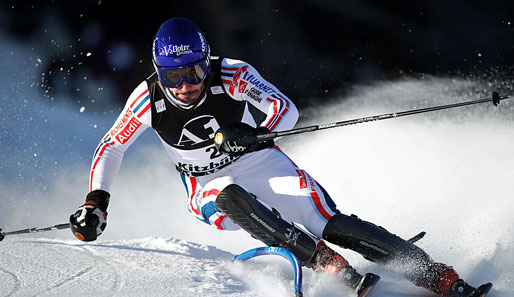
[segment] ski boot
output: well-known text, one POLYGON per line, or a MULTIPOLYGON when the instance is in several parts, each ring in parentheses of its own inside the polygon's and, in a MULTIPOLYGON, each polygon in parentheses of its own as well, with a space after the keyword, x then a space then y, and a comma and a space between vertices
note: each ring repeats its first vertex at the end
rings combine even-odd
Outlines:
POLYGON ((370 273, 365 274, 364 276, 360 274, 340 255, 329 247, 321 240, 317 245, 312 261, 311 266, 315 271, 323 271, 330 274, 334 274, 341 279, 344 284, 357 292, 357 297, 363 297, 367 296, 375 285, 380 280, 380 276, 370 273))
POLYGON ((441 263, 431 263, 422 277, 417 281, 417 285, 428 289, 442 296, 457 297, 485 297, 492 287, 492 283, 487 283, 477 288, 472 287, 462 280, 452 267, 441 263))
POLYGON ((463 280, 459 279, 459 280, 452 284, 452 286, 450 296, 453 297, 485 297, 491 289, 493 285, 489 283, 484 284, 477 288, 475 288, 469 285, 465 282, 463 280))

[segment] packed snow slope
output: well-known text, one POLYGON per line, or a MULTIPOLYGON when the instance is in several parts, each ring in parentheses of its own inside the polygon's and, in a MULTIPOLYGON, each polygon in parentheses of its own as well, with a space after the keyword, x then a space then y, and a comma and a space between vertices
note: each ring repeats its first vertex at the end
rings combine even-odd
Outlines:
MULTIPOLYGON (((476 285, 490 280, 495 284, 491 297, 513 296, 514 260, 513 246, 514 140, 513 101, 506 100, 498 107, 486 104, 322 131, 283 138, 278 144, 300 166, 312 174, 329 192, 341 211, 376 223, 407 239, 423 230, 428 233, 418 244, 436 260, 453 265, 463 278, 476 285)), ((293 273, 284 259, 268 256, 242 263, 231 263, 232 256, 262 244, 241 231, 223 232, 212 229, 188 214, 184 189, 171 163, 152 132, 148 132, 125 154, 125 160, 113 187, 107 229, 97 242, 85 243, 74 239, 68 229, 37 234, 8 236, 0 244, 0 296, 293 296, 293 273)), ((49 100, 25 82, 28 73, 21 73, 19 64, 9 63, 13 58, 3 61, 0 77, 1 112, 0 227, 7 231, 67 222, 69 216, 82 203, 87 192, 89 161, 97 142, 117 116, 118 110, 81 109, 63 100, 49 100)), ((478 80, 425 77, 384 82, 356 88, 346 96, 312 109, 302 110, 301 126, 476 99, 486 96, 495 88, 512 93, 509 80, 497 80, 490 84, 478 80)), ((359 271, 379 273, 383 278, 371 296, 433 296, 423 290, 416 288, 397 274, 367 261, 353 252, 337 248, 359 271)), ((355 295, 329 277, 318 275, 304 269, 304 296, 351 296, 355 295)))

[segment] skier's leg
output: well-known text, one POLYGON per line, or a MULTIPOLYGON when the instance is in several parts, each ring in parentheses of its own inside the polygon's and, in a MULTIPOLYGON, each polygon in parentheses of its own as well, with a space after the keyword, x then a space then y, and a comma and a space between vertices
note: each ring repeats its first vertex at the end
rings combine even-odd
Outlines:
POLYGON ((356 272, 343 257, 324 244, 324 242, 309 235, 301 229, 283 220, 278 213, 271 210, 264 205, 239 185, 233 184, 228 186, 220 192, 216 200, 217 207, 235 223, 252 235, 252 236, 270 246, 280 246, 286 248, 296 255, 302 265, 313 268, 315 270, 320 270, 335 273, 343 278, 343 282, 350 287, 357 290, 358 296, 365 296, 373 286, 379 279, 377 275, 369 274, 363 276, 356 272))
POLYGON ((418 286, 426 288, 438 294, 447 296, 461 293, 463 294, 454 296, 469 296, 474 289, 461 280, 453 268, 441 263, 433 262, 426 252, 412 243, 405 240, 389 232, 385 229, 381 227, 360 219, 355 216, 349 216, 342 214, 336 214, 328 222, 323 232, 323 238, 328 241, 344 248, 352 249, 371 261, 393 266, 400 268, 411 281, 418 286))
POLYGON ((240 162, 242 165, 235 169, 242 169, 236 172, 238 179, 247 191, 257 196, 259 200, 271 208, 277 209, 286 220, 291 221, 304 226, 306 230, 318 237, 321 237, 324 228, 330 218, 335 214, 339 212, 330 198, 325 191, 321 189, 310 175, 296 166, 285 154, 276 147, 275 148, 254 153, 258 158, 249 158, 240 162))
MULTIPOLYGON (((328 227, 340 224, 342 216, 326 191, 305 171, 300 169, 283 153, 277 148, 252 153, 262 158, 249 158, 239 163, 242 170, 236 174, 244 182, 244 186, 252 193, 257 195, 258 199, 270 208, 276 208, 284 217, 302 225, 310 232, 316 236, 325 238, 325 231, 335 227, 328 227)), ((423 250, 375 225, 366 222, 357 230, 366 233, 368 229, 372 231, 364 242, 357 241, 359 234, 352 240, 357 243, 354 248, 373 261, 389 264, 395 262, 404 266, 408 277, 416 284, 434 291, 443 293, 449 291, 448 287, 458 291, 464 286, 471 289, 461 281, 455 282, 458 276, 452 268, 440 263, 434 263, 423 250), (381 245, 383 250, 393 255, 405 256, 406 260, 400 257, 392 257, 388 259, 387 255, 380 255, 381 245), (373 244, 375 236, 380 240, 373 244)), ((334 236, 328 236, 328 241, 345 247, 344 242, 338 238, 344 234, 345 225, 339 225, 336 230, 343 230, 334 236)), ((347 260, 342 260, 337 262, 343 263, 347 260)), ((330 263, 324 261, 318 263, 330 263)), ((323 249, 319 246, 318 251, 323 249)))
POLYGON ((227 176, 222 176, 209 180, 203 180, 199 178, 182 176, 183 181, 188 195, 188 208, 192 215, 196 218, 216 229, 221 230, 237 230, 241 228, 234 223, 234 222, 218 209, 215 203, 216 199, 219 194, 226 186, 234 183, 233 177, 227 176))

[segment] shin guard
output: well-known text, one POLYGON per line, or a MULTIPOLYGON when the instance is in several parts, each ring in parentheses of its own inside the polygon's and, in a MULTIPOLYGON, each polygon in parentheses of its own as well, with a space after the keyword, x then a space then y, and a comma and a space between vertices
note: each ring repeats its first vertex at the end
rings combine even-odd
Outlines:
POLYGON ((302 265, 307 265, 312 257, 316 248, 316 241, 310 236, 302 230, 287 222, 262 204, 249 193, 241 187, 235 184, 231 184, 221 191, 216 200, 217 207, 222 211, 236 224, 249 233, 255 238, 263 242, 269 246, 279 246, 287 249, 293 253, 299 260, 302 265))
POLYGON ((355 251, 361 254, 368 260, 384 264, 394 264, 399 266, 406 274, 409 279, 416 281, 427 269, 432 262, 430 258, 423 250, 411 243, 389 232, 385 229, 369 222, 360 219, 353 215, 349 216, 341 214, 336 214, 328 222, 323 232, 323 238, 330 242, 355 251))

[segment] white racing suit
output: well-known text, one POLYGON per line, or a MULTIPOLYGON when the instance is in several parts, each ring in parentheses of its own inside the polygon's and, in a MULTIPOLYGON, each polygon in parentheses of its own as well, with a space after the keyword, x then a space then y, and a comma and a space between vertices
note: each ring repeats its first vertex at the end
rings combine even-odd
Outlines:
POLYGON ((358 292, 365 292, 380 279, 372 274, 361 275, 354 270, 344 258, 326 246, 323 241, 316 241, 310 236, 297 230, 291 223, 303 225, 308 231, 319 238, 357 252, 372 261, 399 267, 412 282, 439 294, 449 296, 455 292, 468 292, 454 296, 474 296, 475 289, 460 280, 458 275, 450 266, 435 262, 420 248, 380 227, 353 216, 342 215, 323 188, 306 172, 295 165, 277 146, 237 157, 223 155, 217 151, 213 140, 216 130, 233 122, 244 122, 254 127, 263 126, 274 132, 293 128, 298 118, 298 111, 289 99, 261 77, 253 67, 242 61, 212 58, 211 72, 204 82, 206 86, 194 106, 184 107, 172 97, 171 92, 161 85, 155 74, 139 85, 130 96, 121 114, 95 150, 90 175, 90 191, 103 190, 108 192, 121 164, 124 152, 146 128, 153 127, 180 174, 186 189, 188 209, 194 216, 213 227, 222 230, 234 230, 239 228, 218 206, 231 213, 231 217, 250 233, 268 244, 275 244, 277 239, 302 257, 301 261, 317 270, 332 271, 341 271, 346 283, 358 292), (268 243, 269 235, 264 229, 271 230, 267 222, 245 220, 247 216, 256 215, 236 206, 242 201, 253 205, 251 211, 257 210, 282 231, 273 230, 273 239, 268 243), (254 200, 248 192, 262 203, 252 204, 254 200), (286 222, 276 218, 276 210, 279 214, 286 222), (303 243, 297 245, 297 239, 303 243))
POLYGON ((272 131, 281 131, 293 128, 298 118, 298 111, 292 102, 274 86, 263 79, 253 67, 244 62, 227 58, 219 59, 213 57, 211 73, 205 83, 206 87, 198 102, 190 108, 179 106, 169 90, 161 85, 155 74, 140 84, 133 92, 115 123, 95 150, 90 173, 90 190, 109 190, 121 164, 124 152, 146 128, 151 127, 155 130, 180 174, 186 189, 188 209, 194 216, 215 228, 223 230, 234 230, 239 228, 226 215, 218 210, 215 203, 217 195, 229 184, 240 185, 265 205, 278 211, 285 220, 302 225, 313 234, 320 237, 329 219, 338 212, 334 203, 320 185, 306 172, 295 165, 277 146, 238 157, 232 157, 220 154, 214 146, 214 133, 218 128, 233 122, 244 122, 254 127, 263 126, 272 131))

